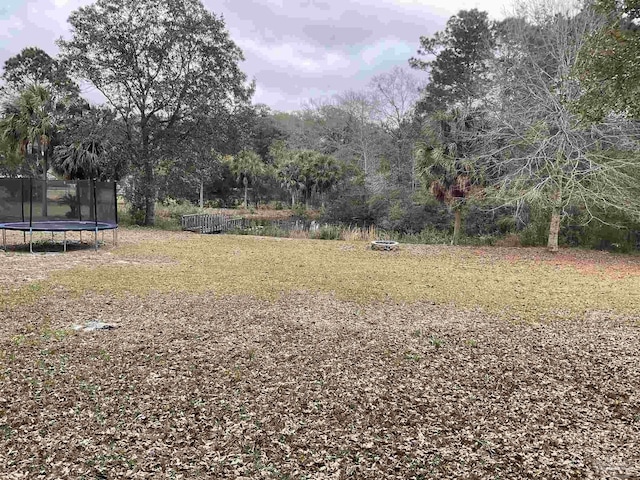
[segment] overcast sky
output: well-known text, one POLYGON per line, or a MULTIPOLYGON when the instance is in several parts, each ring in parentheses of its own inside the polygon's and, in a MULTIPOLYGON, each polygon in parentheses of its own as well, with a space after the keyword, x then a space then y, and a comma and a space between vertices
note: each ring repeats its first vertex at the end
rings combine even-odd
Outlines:
MULTIPOLYGON (((372 76, 389 70, 395 66, 407 66, 408 59, 416 53, 421 35, 431 35, 444 27, 448 18, 462 9, 476 8, 487 11, 494 18, 502 18, 504 0, 203 0, 208 9, 218 15, 223 15, 232 38, 242 49, 246 59, 241 68, 258 84, 253 102, 266 104, 275 110, 288 111, 298 109, 305 102, 351 89, 363 88, 372 76)), ((0 65, 27 46, 38 46, 54 57, 58 52, 55 39, 70 36, 67 20, 69 13, 93 0, 0 0, 0 65)), ((83 88, 85 96, 95 102, 100 101, 100 95, 88 86, 83 88)))

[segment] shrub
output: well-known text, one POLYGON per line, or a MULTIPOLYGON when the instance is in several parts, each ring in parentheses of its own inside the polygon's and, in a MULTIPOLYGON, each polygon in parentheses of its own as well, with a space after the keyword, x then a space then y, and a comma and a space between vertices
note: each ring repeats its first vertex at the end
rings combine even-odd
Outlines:
POLYGON ((542 231, 538 226, 534 225, 528 225, 518 234, 521 245, 526 247, 529 246, 541 246, 545 244, 547 240, 548 236, 546 232, 542 231))
POLYGON ((422 229, 417 236, 419 243, 430 244, 447 244, 451 243, 452 235, 447 231, 440 230, 430 225, 422 229))
POLYGON ((326 206, 327 207, 320 220, 327 223, 354 224, 362 226, 368 225, 374 222, 369 206, 362 196, 348 196, 344 195, 337 198, 326 206))
POLYGON ((464 215, 464 231, 468 236, 505 234, 515 230, 516 223, 512 207, 500 207, 489 204, 482 205, 482 206, 471 204, 464 215))
POLYGON ((342 233, 342 228, 338 226, 322 226, 316 231, 309 234, 310 238, 325 240, 340 240, 342 233))
POLYGON ((180 201, 172 199, 167 199, 160 204, 156 204, 156 219, 169 219, 180 224, 181 218, 184 215, 203 213, 205 213, 204 210, 194 205, 190 202, 185 200, 180 201))
POLYGON ((520 237, 517 234, 511 233, 504 237, 496 240, 495 245, 501 247, 520 247, 522 246, 520 237))
POLYGON ((154 227, 163 230, 174 231, 178 231, 182 229, 182 225, 180 220, 177 220, 173 218, 168 218, 160 216, 156 216, 154 227))
POLYGON ((309 214, 304 204, 298 203, 293 207, 292 211, 294 216, 299 218, 302 219, 307 219, 309 218, 309 214))
POLYGON ((407 213, 399 200, 395 200, 391 205, 389 209, 389 220, 392 222, 396 222, 400 221, 404 219, 407 213))
POLYGON ((141 210, 136 210, 126 207, 119 215, 118 219, 120 224, 124 226, 134 226, 141 225, 144 221, 144 212, 141 210))
POLYGON ((449 230, 452 226, 452 214, 448 211, 447 207, 434 201, 424 204, 411 204, 406 207, 406 217, 394 227, 400 231, 406 233, 419 233, 426 229, 431 229, 439 231, 449 230))
POLYGON ((510 234, 514 232, 516 228, 516 219, 512 214, 507 216, 503 216, 498 219, 496 223, 499 231, 502 234, 510 234))
POLYGON ((608 225, 597 222, 593 222, 589 224, 576 227, 569 224, 562 232, 562 240, 567 244, 607 251, 628 253, 637 250, 638 241, 637 243, 638 231, 627 228, 623 228, 612 225, 608 225))
POLYGON ((461 237, 459 243, 460 245, 471 246, 484 246, 489 245, 491 246, 495 244, 497 239, 496 236, 488 234, 490 235, 478 235, 470 236, 466 235, 461 237))
POLYGON ((377 239, 382 240, 397 241, 401 243, 418 244, 449 244, 451 241, 451 233, 437 229, 432 226, 428 226, 418 233, 404 233, 392 230, 378 230, 377 235, 377 239))
POLYGON ((528 207, 523 210, 523 219, 522 219, 526 226, 518 233, 520 240, 522 246, 539 246, 546 245, 548 239, 550 215, 550 212, 545 209, 528 207))

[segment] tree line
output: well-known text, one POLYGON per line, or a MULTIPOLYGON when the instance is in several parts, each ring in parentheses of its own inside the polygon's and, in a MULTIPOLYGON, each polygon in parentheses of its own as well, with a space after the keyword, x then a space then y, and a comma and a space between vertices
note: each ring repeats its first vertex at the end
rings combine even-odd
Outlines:
POLYGON ((639 230, 638 151, 640 16, 633 0, 562 3, 523 2, 503 21, 491 21, 485 11, 465 10, 450 18, 443 31, 420 38, 416 56, 408 60, 408 68, 397 67, 373 78, 365 88, 314 101, 296 112, 279 112, 251 103, 254 86, 240 69, 243 53, 228 35, 223 19, 208 11, 199 0, 99 0, 70 14, 71 39, 58 41, 60 55, 54 59, 37 47, 28 48, 5 62, 2 93, 5 100, 0 121, 0 174, 41 176, 50 170, 66 178, 108 178, 122 181, 132 214, 140 224, 154 224, 156 202, 168 197, 200 202, 215 200, 222 204, 277 200, 287 204, 319 207, 330 220, 352 223, 376 223, 391 228, 414 230, 423 228, 425 215, 444 228, 452 221, 454 243, 465 226, 489 216, 513 219, 514 229, 530 223, 534 213, 546 218, 548 248, 557 251, 561 225, 596 223, 639 230), (92 106, 82 97, 80 85, 98 90, 107 99, 104 105, 92 106))

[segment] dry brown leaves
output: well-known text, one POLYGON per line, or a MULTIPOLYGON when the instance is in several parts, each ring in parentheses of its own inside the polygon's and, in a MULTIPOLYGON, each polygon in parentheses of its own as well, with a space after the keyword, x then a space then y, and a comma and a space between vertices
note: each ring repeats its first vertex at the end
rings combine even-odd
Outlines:
MULTIPOLYGON (((274 302, 238 295, 150 293, 138 296, 87 293, 76 297, 54 287, 30 303, 13 306, 4 311, 0 339, 0 478, 179 478, 370 479, 483 478, 640 478, 640 380, 640 341, 637 324, 620 315, 592 313, 581 319, 521 324, 495 319, 478 311, 422 302, 355 303, 324 294, 289 293, 274 302), (120 328, 107 332, 80 333, 69 330, 73 324, 96 320, 119 324, 120 328)), ((107 249, 97 255, 74 251, 66 262, 84 256, 102 262, 122 260, 107 249)), ((37 269, 48 274, 62 256, 43 257, 37 269)), ((32 275, 27 267, 15 276, 32 275)))

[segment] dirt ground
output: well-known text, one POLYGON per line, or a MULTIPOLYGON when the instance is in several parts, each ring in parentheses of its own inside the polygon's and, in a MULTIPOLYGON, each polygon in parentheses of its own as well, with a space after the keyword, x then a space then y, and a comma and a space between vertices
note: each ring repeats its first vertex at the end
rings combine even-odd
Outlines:
POLYGON ((490 249, 405 246, 397 256, 367 251, 363 243, 215 237, 144 230, 122 230, 117 249, 108 241, 98 252, 79 246, 66 254, 0 253, 0 366, 0 479, 224 478, 321 479, 367 478, 372 479, 484 478, 491 479, 640 478, 640 334, 638 316, 639 258, 568 250, 554 257, 540 249, 490 249), (547 310, 531 310, 531 304, 545 306, 549 277, 573 288, 563 293, 572 314, 555 317, 547 310), (382 280, 399 271, 407 280, 381 297, 356 287, 355 267, 362 280, 382 289, 382 280), (72 327, 92 320, 111 323, 116 329, 81 333, 72 327), (525 304, 518 299, 519 287, 531 295, 525 304), (526 312, 525 316, 500 315, 501 311, 526 312), (428 288, 413 288, 415 283, 430 283, 428 288), (439 287, 450 276, 456 282, 439 287), (385 267, 366 269, 368 262, 385 267))

